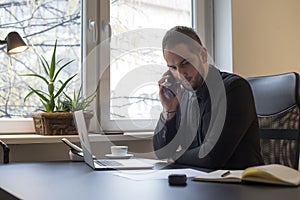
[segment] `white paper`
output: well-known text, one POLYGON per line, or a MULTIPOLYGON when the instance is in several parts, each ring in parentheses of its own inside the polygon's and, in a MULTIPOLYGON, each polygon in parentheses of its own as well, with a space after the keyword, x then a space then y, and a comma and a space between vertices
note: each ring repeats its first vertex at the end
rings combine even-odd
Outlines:
POLYGON ((194 177, 200 175, 207 174, 207 173, 200 171, 188 168, 184 169, 176 169, 156 170, 132 170, 120 171, 114 174, 115 175, 130 179, 139 181, 144 180, 164 179, 168 179, 168 176, 171 174, 184 174, 188 177, 194 177))

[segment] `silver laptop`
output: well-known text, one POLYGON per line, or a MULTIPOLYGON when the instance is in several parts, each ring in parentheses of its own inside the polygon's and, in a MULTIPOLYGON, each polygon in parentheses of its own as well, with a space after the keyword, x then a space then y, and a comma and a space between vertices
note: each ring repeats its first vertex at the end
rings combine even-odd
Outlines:
POLYGON ((87 164, 94 169, 98 169, 102 170, 107 169, 148 169, 153 168, 153 164, 150 164, 146 162, 143 162, 143 159, 137 159, 133 158, 129 159, 97 159, 92 154, 90 141, 88 136, 88 132, 86 124, 83 113, 82 111, 75 111, 74 114, 76 125, 79 136, 84 158, 85 163, 87 164))

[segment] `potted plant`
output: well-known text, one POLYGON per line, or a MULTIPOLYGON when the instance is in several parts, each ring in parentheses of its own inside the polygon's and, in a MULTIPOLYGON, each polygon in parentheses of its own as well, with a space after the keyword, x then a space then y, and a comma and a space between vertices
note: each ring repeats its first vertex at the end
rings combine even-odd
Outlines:
POLYGON ((68 112, 72 112, 80 110, 86 110, 86 109, 92 102, 96 96, 96 92, 97 90, 92 94, 89 96, 85 98, 81 95, 82 93, 82 85, 76 95, 76 91, 74 89, 73 96, 74 97, 71 97, 64 92, 63 91, 64 97, 65 98, 61 101, 59 98, 58 103, 58 109, 61 110, 68 112))
MULTIPOLYGON (((40 60, 45 73, 39 73, 23 74, 20 76, 28 76, 40 79, 45 85, 46 90, 36 89, 29 85, 30 92, 25 96, 24 101, 25 101, 32 95, 37 95, 45 108, 41 109, 42 112, 34 113, 32 115, 34 122, 36 133, 43 135, 63 135, 78 134, 74 123, 72 111, 83 109, 84 110, 88 107, 94 98, 95 94, 87 98, 83 98, 81 95, 81 86, 77 96, 74 91, 74 97, 72 98, 65 93, 64 91, 66 87, 70 82, 77 74, 75 74, 63 81, 59 79, 59 74, 70 64, 75 60, 69 61, 61 65, 62 59, 56 62, 56 54, 57 40, 54 46, 53 54, 52 52, 51 62, 49 62, 42 56, 40 56, 40 60), (60 99, 64 99, 63 101, 60 99)), ((86 117, 90 119, 92 116, 92 114, 86 114, 86 117)))

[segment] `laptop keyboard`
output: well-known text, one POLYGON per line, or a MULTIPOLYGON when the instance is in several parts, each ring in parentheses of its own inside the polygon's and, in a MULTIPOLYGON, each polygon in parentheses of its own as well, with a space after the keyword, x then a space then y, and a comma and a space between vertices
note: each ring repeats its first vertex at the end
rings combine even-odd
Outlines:
POLYGON ((112 160, 97 160, 95 161, 98 165, 103 166, 121 166, 124 165, 119 162, 112 160))

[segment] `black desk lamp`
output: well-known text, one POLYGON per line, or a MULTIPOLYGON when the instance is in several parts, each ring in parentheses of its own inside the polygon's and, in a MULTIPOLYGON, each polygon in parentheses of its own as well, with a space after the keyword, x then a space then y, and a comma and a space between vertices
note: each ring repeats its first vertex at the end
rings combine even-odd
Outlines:
POLYGON ((9 163, 9 154, 10 150, 7 144, 0 140, 0 146, 2 146, 3 150, 3 163, 5 164, 9 163))
POLYGON ((16 32, 10 32, 5 39, 6 40, 0 40, 0 44, 7 44, 7 54, 11 55, 12 54, 16 54, 25 51, 28 47, 23 40, 20 35, 16 32))
MULTIPOLYGON (((20 53, 26 50, 28 47, 23 40, 20 35, 16 32, 10 32, 5 39, 6 40, 0 40, 0 45, 3 44, 7 44, 7 54, 11 55, 14 54, 20 53)), ((9 163, 9 152, 10 150, 7 144, 0 140, 0 146, 2 146, 3 150, 3 155, 4 155, 3 159, 3 163, 9 163)))

